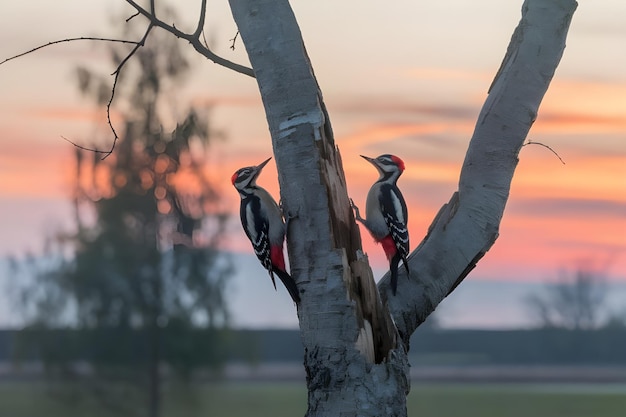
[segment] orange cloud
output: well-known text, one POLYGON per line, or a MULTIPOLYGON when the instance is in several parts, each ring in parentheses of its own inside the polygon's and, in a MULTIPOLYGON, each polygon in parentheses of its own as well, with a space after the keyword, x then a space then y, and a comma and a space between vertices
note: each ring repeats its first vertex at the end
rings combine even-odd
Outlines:
POLYGON ((355 131, 351 133, 342 135, 335 139, 343 152, 351 152, 354 148, 363 149, 371 145, 376 145, 404 137, 410 137, 440 134, 451 132, 467 132, 470 125, 465 123, 424 122, 426 123, 386 123, 372 124, 360 127, 355 131))
POLYGON ((72 145, 61 146, 66 143, 59 137, 58 142, 33 139, 18 132, 4 128, 0 128, 0 135, 5 145, 0 155, 0 196, 6 197, 45 196, 52 196, 57 197, 65 188, 65 180, 70 174, 73 165, 71 161, 72 152, 72 145))
POLYGON ((594 135, 626 132, 626 118, 624 115, 620 116, 609 116, 589 114, 573 113, 552 113, 549 109, 544 112, 540 112, 537 120, 532 129, 532 133, 573 133, 577 135, 586 134, 594 135))
MULTIPOLYGON (((50 123, 51 120, 62 122, 78 123, 79 122, 89 123, 91 127, 95 123, 103 125, 108 125, 106 109, 102 108, 67 107, 43 107, 39 108, 26 108, 20 110, 21 115, 29 119, 44 119, 44 123, 50 123)), ((116 126, 121 126, 123 123, 123 119, 120 113, 111 108, 111 122, 116 126)))
MULTIPOLYGON (((587 152, 582 141, 565 142, 561 138, 557 150, 566 161, 564 166, 547 149, 537 146, 523 147, 499 240, 473 275, 496 276, 499 272, 554 270, 584 255, 599 257, 624 250, 624 217, 620 215, 626 196, 626 169, 623 149, 610 142, 600 151, 587 152)), ((362 103, 335 104, 340 122, 334 121, 337 142, 342 152, 350 194, 358 205, 364 205, 367 191, 377 177, 375 169, 358 157, 358 153, 377 152, 381 149, 401 149, 408 168, 399 182, 410 208, 409 224, 413 249, 419 243, 440 206, 445 203, 456 188, 464 151, 475 124, 476 109, 459 107, 439 108, 395 102, 391 100, 375 100, 362 103), (359 116, 345 121, 339 118, 349 112, 359 116), (367 123, 363 123, 362 111, 368 114, 367 123)), ((58 137, 45 141, 2 127, 0 137, 10 138, 11 142, 0 155, 0 195, 12 197, 68 195, 74 168, 71 146, 58 137)), ((251 249, 238 223, 239 198, 229 181, 233 172, 243 166, 257 164, 269 156, 269 136, 265 131, 249 136, 246 131, 220 147, 221 151, 212 164, 220 169, 208 168, 221 187, 225 205, 232 213, 228 247, 251 254, 251 249)), ((617 109, 608 112, 579 110, 573 105, 560 107, 557 98, 547 100, 531 133, 560 134, 593 134, 603 139, 608 133, 619 137, 626 129, 626 122, 617 109)), ((52 109, 38 108, 27 114, 35 118, 69 122, 90 122, 101 113, 78 109, 52 109)), ((364 247, 374 265, 383 269, 387 262, 381 248, 375 245, 367 232, 361 228, 364 247)), ((279 195, 275 166, 272 160, 258 182, 278 199, 279 195)), ((208 104, 251 107, 257 99, 222 97, 208 104)), ((616 262, 615 273, 626 276, 626 264, 616 262)), ((581 89, 579 100, 588 89, 581 89)), ((238 112, 231 120, 239 121, 238 112)))
POLYGON ((626 165, 622 156, 579 156, 567 159, 566 165, 561 164, 547 153, 544 157, 539 158, 530 156, 521 158, 519 166, 513 182, 513 194, 522 197, 558 197, 608 199, 618 199, 625 202, 626 196, 626 165), (545 160, 552 157, 552 161, 545 160))

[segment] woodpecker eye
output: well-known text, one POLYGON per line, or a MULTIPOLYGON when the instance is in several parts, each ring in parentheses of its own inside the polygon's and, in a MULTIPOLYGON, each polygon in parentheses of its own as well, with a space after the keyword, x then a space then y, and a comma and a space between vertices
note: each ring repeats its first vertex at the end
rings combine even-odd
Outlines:
POLYGON ((234 173, 231 178, 231 181, 233 185, 237 182, 238 182, 248 177, 251 171, 249 168, 242 168, 234 173))

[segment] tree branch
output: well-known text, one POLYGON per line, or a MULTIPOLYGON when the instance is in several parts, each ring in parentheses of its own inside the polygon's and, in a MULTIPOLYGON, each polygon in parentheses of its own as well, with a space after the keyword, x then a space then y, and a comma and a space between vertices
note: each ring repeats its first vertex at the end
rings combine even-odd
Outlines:
POLYGON ((205 24, 206 8, 206 0, 202 0, 200 12, 200 16, 198 22, 197 27, 195 31, 192 35, 194 37, 199 39, 200 34, 203 32, 204 24, 205 24))
POLYGON ((69 139, 64 136, 61 136, 62 139, 68 142, 74 146, 75 147, 79 149, 91 152, 96 153, 106 154, 108 156, 111 152, 111 150, 109 150, 103 151, 95 148, 91 148, 85 147, 76 143, 69 139))
POLYGON ((113 151, 119 138, 119 137, 112 123, 111 116, 111 107, 115 95, 117 83, 122 69, 128 61, 136 52, 139 48, 143 46, 153 26, 151 23, 147 28, 142 38, 120 63, 116 69, 111 75, 114 75, 114 79, 110 97, 106 107, 107 122, 114 136, 113 144, 111 146, 108 152, 104 152, 103 160, 107 158, 113 151))
POLYGON ((522 18, 513 35, 504 60, 493 82, 478 119, 460 176, 459 188, 448 204, 444 205, 430 227, 427 236, 409 257, 411 275, 408 280, 405 274, 400 274, 398 286, 405 288, 394 297, 390 295, 389 274, 378 284, 381 292, 387 295, 390 308, 399 331, 405 341, 436 307, 467 275, 483 255, 491 248, 498 236, 500 223, 509 194, 511 182, 518 160, 518 154, 536 117, 537 111, 562 56, 569 25, 577 4, 575 0, 526 0, 522 8, 522 18))
POLYGON ((533 140, 529 140, 522 146, 533 145, 539 145, 544 147, 551 151, 561 162, 564 166, 565 164, 565 162, 564 161, 556 151, 549 146, 539 142, 531 141, 533 140))
POLYGON ((13 56, 5 59, 0 64, 1 65, 12 60, 16 59, 29 54, 46 47, 62 43, 84 40, 93 41, 100 41, 118 43, 138 45, 138 42, 129 40, 120 39, 116 39, 96 37, 76 37, 74 38, 68 38, 55 41, 49 42, 13 56))
MULTIPOLYGON (((106 159, 113 151, 119 138, 119 137, 112 123, 110 113, 112 103, 114 98, 119 75, 123 67, 139 48, 143 46, 153 25, 149 25, 140 41, 134 41, 119 39, 96 37, 80 37, 63 39, 46 43, 19 54, 6 59, 0 63, 0 65, 12 60, 29 54, 46 47, 61 43, 83 40, 96 41, 102 41, 135 45, 129 53, 120 63, 115 71, 110 75, 114 75, 114 79, 111 92, 111 95, 106 107, 107 122, 114 136, 113 143, 108 151, 104 151, 83 147, 62 136, 62 138, 75 146, 81 149, 104 154, 102 159, 106 159)), ((133 16, 127 19, 130 20, 133 16)))
MULTIPOLYGON (((230 69, 248 76, 254 77, 254 72, 251 68, 232 62, 221 57, 214 53, 208 48, 201 43, 200 36, 206 11, 206 1, 203 0, 203 11, 199 20, 198 26, 193 34, 188 34, 178 29, 173 25, 168 24, 157 18, 153 11, 151 12, 145 9, 133 0, 126 0, 126 2, 136 9, 138 13, 142 15, 150 21, 151 25, 159 27, 169 32, 179 38, 187 40, 194 48, 197 52, 216 63, 230 69)), ((154 7, 153 2, 150 7, 154 7)))
POLYGON ((235 45, 237 38, 239 35, 239 31, 238 29, 234 37, 231 39, 229 40, 232 42, 230 48, 231 50, 235 50, 235 45))
POLYGON ((130 22, 134 17, 139 16, 139 12, 136 12, 125 20, 126 23, 130 22))

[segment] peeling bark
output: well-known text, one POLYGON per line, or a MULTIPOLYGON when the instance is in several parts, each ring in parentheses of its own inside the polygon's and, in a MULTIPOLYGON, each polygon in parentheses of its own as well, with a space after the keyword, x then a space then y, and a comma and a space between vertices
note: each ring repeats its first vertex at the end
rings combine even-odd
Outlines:
POLYGON ((230 0, 231 9, 245 45, 257 80, 265 108, 277 166, 285 216, 289 218, 288 243, 291 271, 301 293, 302 301, 298 309, 309 395, 308 416, 406 416, 406 397, 410 386, 407 353, 409 337, 415 329, 464 278, 495 242, 517 160, 517 155, 536 116, 537 110, 561 57, 567 32, 576 4, 573 0, 527 0, 524 4, 522 18, 481 113, 464 162, 458 190, 439 212, 425 238, 409 258, 411 274, 399 273, 399 291, 396 297, 391 296, 387 277, 376 287, 366 257, 361 250, 360 236, 349 203, 340 155, 336 147, 328 115, 295 19, 287 0, 230 0))

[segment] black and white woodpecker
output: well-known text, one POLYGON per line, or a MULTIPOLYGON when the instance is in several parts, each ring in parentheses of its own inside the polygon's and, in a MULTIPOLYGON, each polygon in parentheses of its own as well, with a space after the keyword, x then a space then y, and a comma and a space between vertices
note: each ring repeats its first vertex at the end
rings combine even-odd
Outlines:
POLYGON ((286 271, 283 249, 283 245, 285 237, 285 225, 280 208, 276 202, 266 190, 256 184, 257 179, 263 168, 272 158, 269 158, 257 166, 244 167, 236 171, 232 176, 231 181, 241 197, 240 215, 243 228, 253 247, 254 251, 264 268, 268 271, 276 290, 274 273, 280 278, 295 304, 300 302, 299 294, 294 280, 286 271))
POLYGON ((383 154, 374 159, 366 156, 360 155, 376 167, 380 176, 370 189, 366 201, 366 219, 361 217, 358 207, 352 203, 355 213, 355 218, 366 227, 376 242, 381 244, 390 263, 391 283, 392 292, 395 296, 397 290, 398 272, 399 261, 402 260, 408 275, 409 269, 407 258, 409 252, 408 215, 405 201, 396 183, 405 168, 403 161, 395 155, 383 154))

